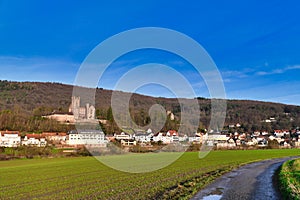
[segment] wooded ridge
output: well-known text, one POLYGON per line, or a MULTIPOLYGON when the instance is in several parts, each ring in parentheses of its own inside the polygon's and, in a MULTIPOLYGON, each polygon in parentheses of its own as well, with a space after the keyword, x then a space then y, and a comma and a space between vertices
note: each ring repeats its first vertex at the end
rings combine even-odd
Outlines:
MULTIPOLYGON (((0 129, 16 130, 33 132, 44 131, 66 131, 75 127, 60 124, 54 121, 42 118, 41 116, 49 114, 55 111, 60 112, 67 112, 71 101, 73 86, 59 83, 25 82, 0 81, 0 129)), ((277 103, 246 100, 227 100, 227 112, 225 125, 229 129, 238 123, 242 126, 238 127, 244 131, 271 131, 275 129, 293 129, 300 126, 300 106, 288 105, 277 103)), ((132 94, 130 101, 130 112, 133 119, 136 123, 142 126, 149 123, 148 109, 154 104, 160 104, 167 110, 172 112, 175 116, 175 120, 167 120, 165 129, 175 129, 178 125, 180 117, 180 105, 177 99, 173 98, 153 97, 137 94, 132 94)), ((108 132, 112 132, 118 129, 113 125, 113 120, 111 114, 111 99, 112 91, 100 88, 96 88, 96 115, 98 119, 108 119, 111 123, 106 127, 108 132)), ((199 103, 201 111, 200 118, 200 128, 205 128, 209 125, 211 108, 210 99, 198 97, 197 99, 199 103)))

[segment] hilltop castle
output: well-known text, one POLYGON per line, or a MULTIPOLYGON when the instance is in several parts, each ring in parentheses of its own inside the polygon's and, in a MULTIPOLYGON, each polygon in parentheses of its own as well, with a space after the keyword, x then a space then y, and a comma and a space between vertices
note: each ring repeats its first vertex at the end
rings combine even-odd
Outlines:
POLYGON ((80 97, 72 96, 72 100, 71 104, 69 108, 69 112, 72 112, 75 120, 80 120, 84 119, 91 120, 95 119, 95 107, 92 105, 91 105, 88 103, 83 107, 80 106, 80 97))

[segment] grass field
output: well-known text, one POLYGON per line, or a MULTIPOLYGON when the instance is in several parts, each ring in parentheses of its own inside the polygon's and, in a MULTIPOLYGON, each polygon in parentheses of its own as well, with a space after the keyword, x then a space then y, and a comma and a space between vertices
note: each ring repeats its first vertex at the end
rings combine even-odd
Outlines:
POLYGON ((93 157, 63 158, 32 159, 7 161, 0 162, 0 199, 168 199, 189 198, 200 189, 217 177, 226 172, 242 164, 259 160, 279 157, 300 155, 300 150, 296 149, 288 150, 260 150, 238 151, 213 151, 203 159, 198 159, 198 152, 186 152, 177 161, 165 168, 153 172, 143 173, 127 173, 114 170, 104 165, 93 157))
POLYGON ((279 178, 281 190, 284 198, 294 200, 292 199, 299 200, 300 198, 300 159, 295 159, 297 160, 290 160, 284 163, 279 174, 279 178))

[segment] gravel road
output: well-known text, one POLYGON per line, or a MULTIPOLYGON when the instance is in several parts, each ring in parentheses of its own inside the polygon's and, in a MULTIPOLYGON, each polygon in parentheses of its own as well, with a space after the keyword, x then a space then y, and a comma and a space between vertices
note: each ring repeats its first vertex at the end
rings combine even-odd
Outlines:
POLYGON ((196 194, 192 199, 193 200, 203 199, 204 200, 216 200, 220 199, 231 200, 237 199, 250 200, 254 199, 257 200, 263 199, 264 200, 276 200, 281 198, 278 192, 274 187, 272 177, 277 168, 292 157, 282 158, 262 161, 248 164, 230 172, 217 179, 211 184, 196 194))

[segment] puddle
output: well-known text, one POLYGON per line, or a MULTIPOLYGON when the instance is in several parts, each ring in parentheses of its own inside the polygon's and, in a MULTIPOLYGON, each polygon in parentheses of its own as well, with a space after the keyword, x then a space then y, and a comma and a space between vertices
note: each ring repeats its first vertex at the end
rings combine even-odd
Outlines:
POLYGON ((203 197, 202 199, 205 200, 220 200, 222 197, 223 192, 224 188, 217 188, 208 195, 203 197))
POLYGON ((210 196, 206 196, 201 199, 203 200, 220 200, 222 197, 222 195, 208 195, 210 196))

